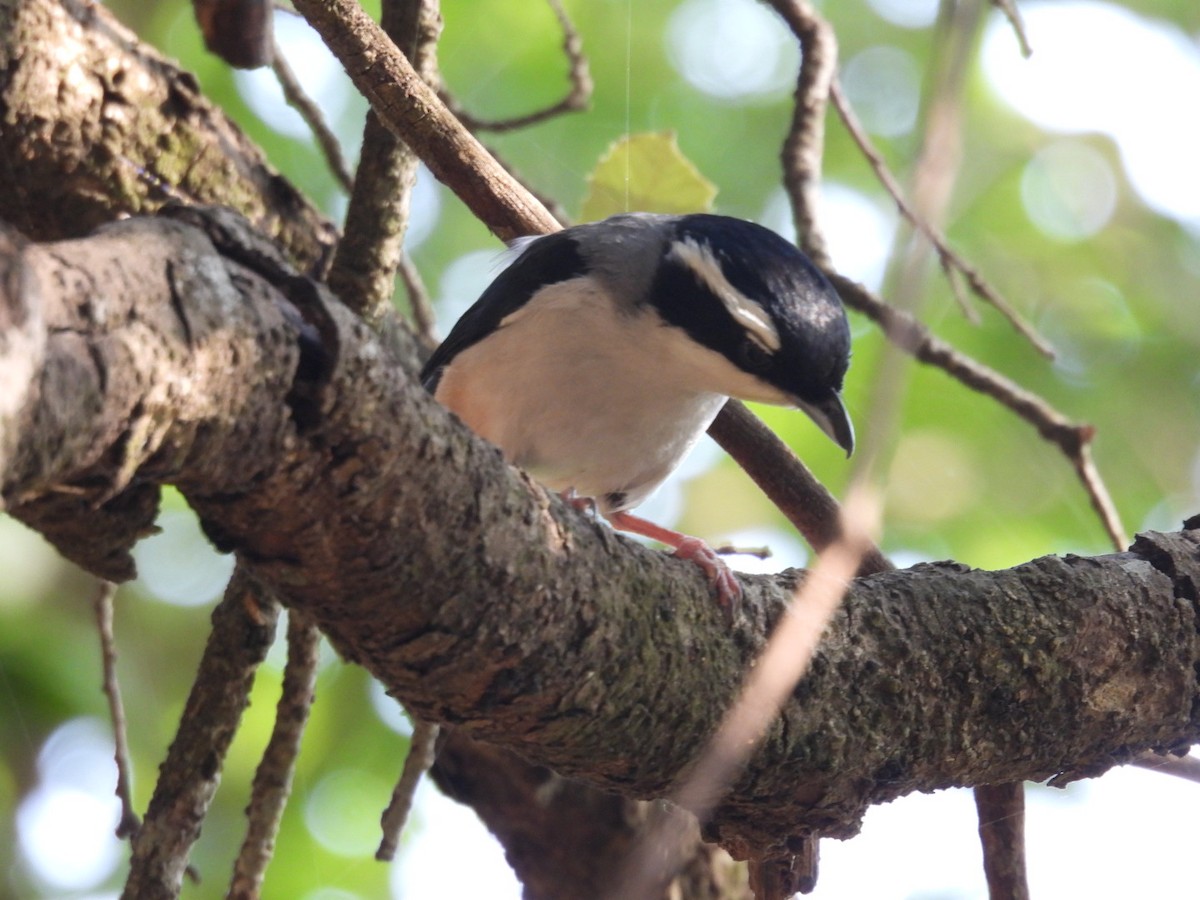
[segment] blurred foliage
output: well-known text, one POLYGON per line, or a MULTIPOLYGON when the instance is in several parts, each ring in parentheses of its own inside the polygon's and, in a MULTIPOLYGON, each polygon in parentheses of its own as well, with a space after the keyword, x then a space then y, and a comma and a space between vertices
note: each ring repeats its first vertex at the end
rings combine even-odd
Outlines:
MULTIPOLYGON (((922 317, 947 341, 1042 396, 1069 417, 1097 426, 1096 457, 1130 532, 1145 526, 1168 529, 1200 508, 1200 247, 1196 231, 1150 211, 1128 185, 1113 140, 1098 133, 1070 136, 1106 160, 1116 178, 1115 208, 1102 228, 1083 240, 1065 240, 1038 229, 1022 198, 1022 176, 1032 155, 1063 138, 1046 133, 1003 104, 979 70, 972 70, 965 103, 963 160, 946 229, 953 244, 1064 351, 1059 363, 1046 362, 989 309, 975 326, 961 315, 943 278, 931 272, 922 317)), ((674 16, 694 14, 704 3, 577 0, 567 5, 584 42, 596 88, 590 111, 484 139, 540 190, 579 214, 589 173, 616 140, 632 132, 672 132, 685 156, 718 187, 717 211, 787 225, 779 210, 779 148, 791 116, 790 82, 738 98, 716 98, 695 88, 677 71, 667 37, 674 16)), ((891 472, 883 543, 900 561, 951 557, 979 567, 1002 567, 1047 553, 1105 553, 1107 541, 1069 464, 1025 423, 936 370, 913 368, 891 472)), ((105 720, 88 578, 58 561, 41 540, 7 519, 0 524, 0 842, 1 896, 58 896, 64 892, 32 881, 14 836, 16 808, 38 782, 37 753, 56 726, 77 716, 105 720)), ((268 896, 305 897, 322 884, 360 898, 386 895, 387 869, 370 861, 372 837, 322 844, 320 821, 357 817, 339 833, 370 834, 405 751, 405 739, 382 723, 372 708, 364 673, 331 659, 319 679, 317 704, 269 878, 268 896), (329 777, 357 804, 351 809, 323 809, 321 787, 329 777)), ((473 114, 493 118, 522 114, 554 101, 566 87, 559 27, 545 3, 504 0, 445 0, 441 68, 452 91, 473 114)), ((208 608, 167 605, 137 582, 118 595, 116 628, 141 809, 177 720, 206 634, 208 608)), ((113 0, 110 4, 137 33, 196 74, 204 90, 262 145, 278 168, 336 216, 345 205, 312 140, 280 134, 247 96, 263 79, 234 73, 204 52, 188 3, 113 0)), ((206 881, 184 889, 187 897, 219 897, 242 832, 242 808, 278 693, 281 661, 265 666, 193 861, 206 881)), ((730 462, 688 481, 682 528, 717 539, 747 529, 784 529, 784 522, 730 462)), ((863 0, 827 4, 845 66, 870 48, 889 47, 911 60, 920 78, 936 37, 932 27, 906 28, 888 22, 863 0)), ((446 267, 469 251, 497 249, 497 243, 441 188, 439 218, 413 253, 436 297, 446 267)), ((893 207, 842 128, 831 115, 825 164, 828 182, 858 191, 895 228, 893 207)), ((851 471, 834 446, 794 412, 763 408, 762 413, 836 492, 851 471)), ((857 348, 846 391, 863 429, 881 344, 874 328, 854 317, 857 348)), ((349 149, 357 146, 364 105, 342 81, 325 111, 349 149)), ((1124 7, 1200 32, 1200 6, 1193 0, 1132 0, 1124 7)), ((881 151, 902 178, 912 164, 923 122, 874 136, 881 151)), ((1147 103, 1171 86, 1151 85, 1142 94, 1147 103)), ((120 884, 120 868, 105 881, 110 889, 120 884)), ((287 34, 300 27, 285 15, 287 34)))

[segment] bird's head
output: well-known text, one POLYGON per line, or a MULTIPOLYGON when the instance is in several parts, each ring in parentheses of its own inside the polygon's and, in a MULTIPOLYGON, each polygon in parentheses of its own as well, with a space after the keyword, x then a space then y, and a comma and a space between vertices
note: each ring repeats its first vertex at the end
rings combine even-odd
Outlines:
POLYGON ((692 340, 717 354, 738 373, 727 393, 744 399, 798 406, 849 455, 854 448, 854 431, 840 394, 850 358, 850 331, 841 302, 829 281, 799 249, 770 230, 745 220, 698 213, 674 218, 670 222, 645 303, 651 304, 666 323, 684 330, 692 340))

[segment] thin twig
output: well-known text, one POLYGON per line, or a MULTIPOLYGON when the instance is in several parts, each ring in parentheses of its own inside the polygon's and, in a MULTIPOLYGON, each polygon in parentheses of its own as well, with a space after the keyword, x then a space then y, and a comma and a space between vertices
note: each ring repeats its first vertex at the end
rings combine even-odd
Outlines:
POLYGON ((1121 521, 1119 513, 1094 462, 1091 451, 1091 441, 1094 436, 1094 428, 1085 425, 1086 439, 1081 442, 1076 455, 1072 457, 1072 462, 1081 481, 1087 490, 1094 510, 1103 522, 1113 547, 1118 551, 1126 549, 1130 543, 1121 521))
POLYGON ((307 96, 276 42, 273 46, 271 65, 282 90, 286 101, 304 120, 312 131, 331 171, 344 190, 351 192, 353 185, 353 179, 337 138, 327 124, 320 108, 307 96))
POLYGON ((835 31, 807 0, 767 0, 792 31, 800 44, 801 62, 797 83, 792 121, 781 152, 784 183, 791 201, 799 246, 824 270, 832 267, 824 234, 818 223, 818 196, 822 179, 822 164, 825 139, 825 113, 837 64, 837 44, 835 31))
POLYGON ((419 341, 428 352, 432 352, 439 343, 436 328, 436 318, 429 295, 419 271, 412 259, 407 253, 402 253, 399 261, 398 272, 404 285, 409 303, 413 326, 419 341))
POLYGON ((280 822, 291 791, 296 759, 314 698, 319 659, 320 633, 306 613, 293 609, 288 612, 288 654, 273 730, 256 772, 247 809, 247 832, 235 863, 227 897, 231 900, 255 900, 259 897, 266 869, 273 855, 280 822))
MULTIPOLYGON (((529 126, 569 112, 586 110, 594 88, 580 38, 559 0, 547 0, 559 21, 564 36, 563 48, 568 60, 568 75, 570 86, 563 99, 545 109, 521 116, 500 120, 485 120, 474 116, 468 112, 444 83, 438 85, 438 97, 464 128, 474 134, 481 131, 501 133, 529 126)), ((540 192, 494 148, 488 145, 487 149, 493 161, 540 202, 563 227, 571 220, 565 210, 557 200, 540 192)))
POLYGON ((382 838, 374 857, 381 861, 392 861, 402 833, 412 808, 415 792, 422 778, 434 763, 436 755, 435 749, 440 730, 437 724, 414 719, 410 747, 389 804, 381 816, 382 838))
MULTIPOLYGON (((716 442, 738 462, 756 484, 819 555, 842 538, 839 502, 786 444, 742 403, 731 398, 708 430, 716 442)), ((874 545, 864 551, 860 576, 891 569, 892 565, 874 545)))
POLYGON ((974 790, 985 871, 990 897, 996 900, 1028 900, 1030 895, 1026 875, 1025 857, 1024 808, 1024 784, 1018 782, 1005 784, 976 786, 974 790))
POLYGON ((1028 38, 1023 19, 1017 7, 1015 0, 990 0, 993 6, 1002 12, 1009 22, 1017 38, 1021 53, 1026 59, 1032 55, 1032 48, 1028 38))
POLYGON ((356 0, 294 0, 294 5, 320 35, 384 124, 409 144, 436 177, 452 189, 479 220, 504 240, 558 230, 558 223, 535 199, 498 168, 483 146, 464 128, 356 0))
POLYGON ((928 328, 908 314, 887 304, 860 284, 837 274, 830 274, 831 281, 846 304, 867 316, 879 325, 887 337, 922 362, 939 368, 969 388, 996 400, 1033 426, 1043 438, 1057 446, 1072 463, 1111 541, 1120 549, 1129 545, 1123 526, 1103 480, 1092 462, 1088 446, 1094 436, 1094 427, 1072 422, 1041 398, 1022 388, 1006 377, 958 351, 931 333, 928 328))
MULTIPOLYGON (((998 310, 1009 322, 1039 353, 1048 358, 1054 358, 1056 352, 1046 339, 1038 333, 982 275, 977 269, 949 246, 943 234, 914 210, 905 197, 903 190, 881 155, 873 144, 841 88, 840 83, 834 79, 830 94, 831 100, 849 134, 871 167, 880 183, 892 198, 901 214, 933 247, 945 272, 959 272, 975 294, 998 310)), ((959 303, 965 307, 960 296, 959 303)), ((956 284, 951 277, 952 287, 956 284)))
POLYGON ((1200 758, 1192 756, 1176 756, 1146 751, 1132 760, 1131 764, 1151 771, 1176 777, 1200 784, 1200 758))
POLYGON ((568 62, 569 90, 562 99, 547 107, 521 116, 498 120, 487 120, 476 117, 467 112, 443 84, 439 88, 439 95, 448 108, 456 115, 466 128, 474 132, 481 131, 506 132, 528 127, 567 113, 586 110, 594 88, 580 36, 559 0, 547 0, 557 19, 563 34, 563 50, 568 62))
POLYGON ((135 835, 140 827, 140 819, 136 812, 132 798, 132 766, 129 750, 126 719, 116 670, 117 656, 113 625, 113 602, 118 586, 111 581, 102 581, 98 587, 93 603, 100 638, 103 675, 103 691, 108 701, 114 736, 114 755, 117 768, 117 781, 115 792, 121 804, 121 816, 116 829, 116 836, 123 839, 135 835))

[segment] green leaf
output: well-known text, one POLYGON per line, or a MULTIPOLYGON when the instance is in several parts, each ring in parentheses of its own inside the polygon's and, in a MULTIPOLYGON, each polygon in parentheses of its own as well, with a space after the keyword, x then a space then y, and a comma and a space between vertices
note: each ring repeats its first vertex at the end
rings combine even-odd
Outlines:
POLYGON ((718 190, 680 150, 673 131, 630 135, 614 143, 600 160, 588 179, 588 194, 583 203, 581 221, 595 221, 620 212, 641 211, 668 213, 704 212, 711 209, 718 190))

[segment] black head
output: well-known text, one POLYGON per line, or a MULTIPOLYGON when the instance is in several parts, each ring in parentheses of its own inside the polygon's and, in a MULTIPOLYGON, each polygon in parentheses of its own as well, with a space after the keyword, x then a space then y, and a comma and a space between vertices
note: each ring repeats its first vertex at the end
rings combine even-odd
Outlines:
POLYGON ((850 359, 850 332, 842 304, 831 284, 799 249, 770 230, 745 220, 713 215, 680 216, 665 245, 649 298, 665 321, 686 331, 693 340, 721 354, 737 367, 795 401, 833 439, 850 454, 854 446, 853 428, 839 396, 850 359))

